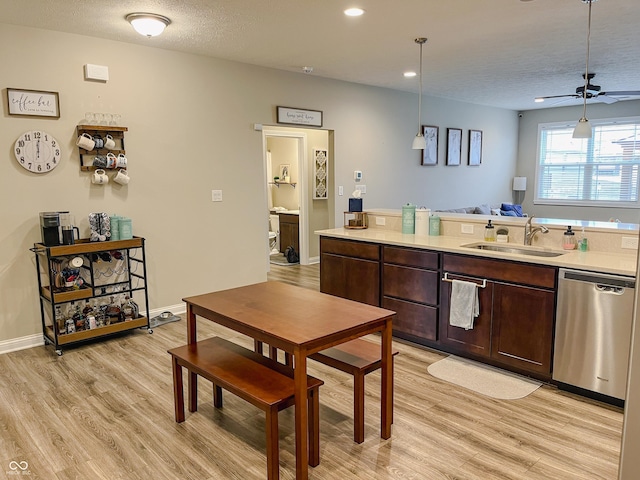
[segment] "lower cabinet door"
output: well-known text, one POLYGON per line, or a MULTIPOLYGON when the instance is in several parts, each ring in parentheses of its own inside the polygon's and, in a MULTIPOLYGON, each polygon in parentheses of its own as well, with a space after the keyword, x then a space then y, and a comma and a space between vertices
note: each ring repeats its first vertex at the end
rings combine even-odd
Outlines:
POLYGON ((351 258, 338 255, 323 253, 321 257, 320 286, 321 292, 380 307, 380 265, 378 261, 351 258))
MULTIPOLYGON (((478 288, 479 304, 479 316, 474 319, 474 326, 470 330, 450 325, 449 320, 451 293, 451 282, 442 281, 441 286, 440 323, 439 339, 441 344, 454 348, 462 353, 468 353, 481 356, 490 357, 491 353, 492 302, 493 294, 493 282, 487 281, 485 288, 478 288)), ((474 281, 474 279, 464 278, 458 278, 462 280, 474 281)))
POLYGON ((433 341, 437 341, 437 308, 408 301, 388 297, 384 296, 383 299, 382 307, 396 312, 396 316, 393 321, 393 335, 410 340, 420 339, 424 340, 433 341))
POLYGON ((494 305, 492 358, 499 362, 530 371, 550 375, 551 371, 554 315, 554 292, 540 289, 500 283, 496 283, 494 289, 494 305))

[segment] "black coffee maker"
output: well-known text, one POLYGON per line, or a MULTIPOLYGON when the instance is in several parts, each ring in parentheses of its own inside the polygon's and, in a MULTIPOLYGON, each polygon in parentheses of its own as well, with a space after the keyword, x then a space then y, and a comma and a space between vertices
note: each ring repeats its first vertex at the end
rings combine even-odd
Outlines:
POLYGON ((42 235, 42 241, 44 245, 49 247, 61 245, 60 215, 68 212, 40 212, 40 223, 42 235))

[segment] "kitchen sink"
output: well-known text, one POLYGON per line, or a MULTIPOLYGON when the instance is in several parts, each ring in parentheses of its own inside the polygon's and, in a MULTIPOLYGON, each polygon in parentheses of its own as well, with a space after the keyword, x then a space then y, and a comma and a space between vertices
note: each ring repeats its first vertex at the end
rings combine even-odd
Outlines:
POLYGON ((461 245, 462 247, 483 250, 514 254, 526 255, 542 257, 556 257, 565 254, 566 252, 559 250, 546 249, 544 248, 528 246, 508 244, 482 243, 474 243, 470 244, 461 245))

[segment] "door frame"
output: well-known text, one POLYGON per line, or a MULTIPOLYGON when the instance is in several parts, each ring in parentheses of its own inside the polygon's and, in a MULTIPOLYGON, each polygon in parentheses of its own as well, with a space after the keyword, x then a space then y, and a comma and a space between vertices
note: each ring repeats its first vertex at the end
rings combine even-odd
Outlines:
MULTIPOLYGON (((308 229, 309 224, 308 213, 309 209, 307 171, 308 167, 307 148, 307 133, 293 130, 275 130, 265 126, 262 131, 263 149, 263 166, 265 193, 264 197, 266 206, 267 192, 267 187, 269 189, 270 175, 267 171, 267 137, 293 138, 297 141, 298 161, 298 179, 297 184, 294 188, 298 189, 299 207, 299 239, 300 249, 299 256, 301 265, 309 265, 309 240, 308 229)), ((268 237, 268 225, 265 234, 268 237)))

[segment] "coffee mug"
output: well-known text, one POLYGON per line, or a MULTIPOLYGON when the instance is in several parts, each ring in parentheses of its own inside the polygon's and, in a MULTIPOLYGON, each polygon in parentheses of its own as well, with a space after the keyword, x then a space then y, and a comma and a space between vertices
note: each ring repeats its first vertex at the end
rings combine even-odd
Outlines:
POLYGON ((97 169, 94 173, 92 179, 92 183, 97 184, 105 184, 109 182, 109 178, 106 173, 105 170, 101 169, 97 169))
POLYGON ((119 154, 117 158, 116 164, 116 168, 125 168, 126 170, 127 164, 127 159, 125 155, 123 154, 119 154))
POLYGON ((116 175, 114 175, 113 180, 117 183, 121 184, 122 185, 126 185, 129 183, 130 179, 126 170, 124 169, 120 169, 116 175))
POLYGON ((105 148, 110 150, 115 149, 116 144, 111 135, 107 134, 105 137, 104 142, 104 146, 105 148))
POLYGON ((96 149, 100 149, 104 147, 104 140, 99 136, 94 136, 93 139, 95 143, 95 147, 96 149))
POLYGON ((111 169, 116 168, 118 158, 112 153, 110 151, 106 156, 106 168, 107 168, 111 169))
POLYGON ((83 133, 83 134, 79 136, 76 142, 77 146, 84 149, 89 151, 94 149, 95 145, 95 142, 93 138, 87 133, 83 133))
POLYGON ((107 160, 105 156, 97 155, 96 155, 93 160, 93 166, 97 167, 98 168, 106 168, 107 166, 107 160))

